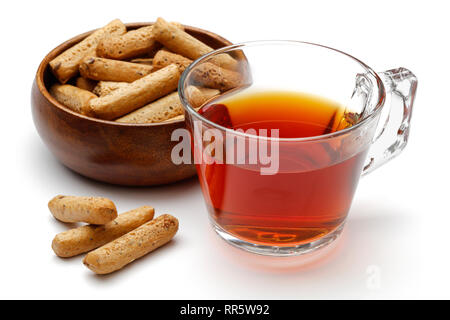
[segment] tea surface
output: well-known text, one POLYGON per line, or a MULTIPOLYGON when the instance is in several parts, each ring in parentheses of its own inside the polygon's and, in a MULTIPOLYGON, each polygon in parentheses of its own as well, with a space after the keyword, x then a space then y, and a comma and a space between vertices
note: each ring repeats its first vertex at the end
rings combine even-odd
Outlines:
POLYGON ((295 92, 273 91, 267 92, 257 92, 249 94, 239 94, 221 102, 226 106, 231 122, 231 127, 235 129, 279 129, 280 138, 297 138, 315 136, 321 135, 336 131, 342 124, 345 108, 341 105, 332 101, 316 96, 295 92))

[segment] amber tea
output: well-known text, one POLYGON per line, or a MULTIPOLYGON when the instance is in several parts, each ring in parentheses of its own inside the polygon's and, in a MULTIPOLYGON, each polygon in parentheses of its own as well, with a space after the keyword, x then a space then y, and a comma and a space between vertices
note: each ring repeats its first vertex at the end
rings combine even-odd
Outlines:
MULTIPOLYGON (((203 163, 197 164, 201 185, 215 224, 234 236, 252 243, 273 246, 291 246, 310 242, 332 232, 344 222, 363 166, 366 150, 342 161, 336 163, 340 149, 326 143, 312 145, 310 149, 300 151, 294 143, 289 147, 289 140, 279 151, 280 171, 271 175, 263 175, 258 171, 245 166, 223 162, 203 163)), ((199 112, 206 118, 225 127, 246 130, 251 129, 255 131, 277 129, 280 139, 295 139, 320 136, 332 133, 352 125, 355 119, 342 105, 316 96, 301 93, 272 91, 236 94, 219 102, 215 101, 202 107, 199 112)))

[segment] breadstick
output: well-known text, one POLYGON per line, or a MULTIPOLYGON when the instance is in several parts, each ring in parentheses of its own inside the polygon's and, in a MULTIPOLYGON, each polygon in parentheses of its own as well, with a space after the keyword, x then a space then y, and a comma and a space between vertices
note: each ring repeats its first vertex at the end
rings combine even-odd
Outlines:
MULTIPOLYGON (((213 49, 184 31, 172 25, 159 17, 154 25, 153 31, 155 39, 160 42, 170 50, 181 55, 194 60, 207 53, 213 51, 213 49)), ((238 67, 238 62, 227 54, 221 54, 211 58, 210 62, 227 69, 236 70, 238 67)))
POLYGON ((149 65, 153 65, 153 58, 135 58, 137 59, 133 59, 129 62, 136 63, 137 63, 149 65))
POLYGON ((176 90, 179 78, 181 73, 179 69, 176 65, 171 65, 164 68, 135 81, 127 86, 116 90, 112 92, 108 95, 91 100, 89 104, 95 116, 102 119, 112 120, 130 112, 171 92, 176 90))
POLYGON ((97 84, 97 82, 93 80, 82 77, 77 77, 76 81, 75 82, 76 87, 92 92, 96 86, 97 84))
POLYGON ((184 114, 183 114, 176 116, 163 121, 161 122, 165 122, 164 123, 166 122, 179 121, 181 120, 184 121, 185 117, 184 114))
MULTIPOLYGON (((147 54, 149 54, 156 49, 160 48, 160 44, 155 41, 153 33, 153 26, 147 26, 134 30, 130 31, 120 36, 108 37, 103 38, 99 43, 97 47, 97 55, 100 57, 123 60, 132 58, 147 54)), ((175 23, 170 23, 175 27, 184 30, 183 25, 173 22, 175 23)))
POLYGON ((91 224, 105 224, 117 218, 117 211, 113 202, 107 198, 99 197, 90 197, 68 196, 58 195, 48 202, 48 206, 52 214, 57 220, 70 223, 77 222, 85 222, 91 224))
POLYGON ((184 26, 180 23, 178 22, 170 22, 171 25, 183 31, 185 30, 184 26))
POLYGON ((152 66, 116 60, 94 57, 87 57, 80 65, 79 69, 82 76, 89 79, 106 81, 125 82, 132 82, 145 76, 151 73, 153 68, 152 66))
MULTIPOLYGON (((177 121, 181 121, 179 120, 184 121, 185 119, 185 115, 184 114, 180 115, 179 115, 175 117, 168 119, 162 122, 168 122, 177 121)), ((195 108, 196 112, 197 111, 201 108, 195 108)))
MULTIPOLYGON (((117 122, 128 123, 155 123, 165 121, 181 115, 183 117, 183 107, 178 95, 177 91, 152 103, 126 115, 116 120, 117 122)), ((192 105, 200 106, 208 99, 220 93, 218 90, 210 89, 203 91, 205 89, 198 89, 193 86, 191 86, 186 89, 189 90, 188 96, 192 105)))
POLYGON ((118 89, 119 88, 125 87, 129 85, 129 83, 125 82, 102 81, 101 81, 99 81, 93 91, 96 95, 101 97, 109 94, 113 91, 118 89))
MULTIPOLYGON (((220 94, 219 90, 207 88, 198 88, 194 86, 190 86, 186 88, 186 94, 192 107, 197 111, 198 111, 205 102, 216 96, 220 94)), ((183 120, 184 120, 184 114, 183 114, 176 116, 163 121, 165 122, 183 120)), ((184 113, 184 109, 183 112, 184 113)))
POLYGON ((190 105, 195 108, 199 108, 207 101, 216 96, 220 94, 220 91, 216 89, 206 88, 201 88, 197 87, 190 85, 192 86, 189 86, 185 89, 190 105))
POLYGON ((96 31, 79 43, 70 48, 51 61, 49 64, 54 74, 61 83, 66 83, 71 77, 75 76, 78 72, 79 65, 84 58, 89 55, 95 55, 97 45, 102 38, 109 35, 123 35, 126 31, 126 26, 118 19, 114 20, 104 27, 96 31))
POLYGON ((183 109, 182 105, 178 96, 178 92, 174 92, 151 103, 120 118, 116 120, 117 122, 128 123, 153 123, 160 122, 173 117, 179 115, 183 113, 183 109))
POLYGON ((214 64, 207 62, 197 65, 192 71, 192 79, 200 83, 204 86, 211 88, 218 89, 222 91, 226 91, 243 85, 243 80, 241 74, 237 72, 218 67, 214 64))
POLYGON ((154 70, 157 70, 162 68, 173 63, 174 63, 180 66, 180 68, 184 71, 192 62, 193 61, 180 55, 164 50, 159 50, 155 55, 153 59, 153 66, 154 70))
MULTIPOLYGON (((209 62, 205 62, 198 65, 193 69, 193 78, 208 87, 225 91, 240 86, 242 83, 242 76, 237 72, 222 68, 209 62)), ((174 63, 178 65, 183 72, 193 61, 180 55, 160 49, 155 55, 153 61, 153 65, 154 69, 158 69, 174 63)))
POLYGON ((102 38, 97 47, 97 55, 100 57, 123 60, 143 55, 150 52, 152 48, 158 45, 153 36, 152 29, 153 31, 153 26, 148 26, 130 31, 120 36, 102 38))
POLYGON ((78 255, 82 253, 90 251, 110 242, 135 229, 145 223, 153 219, 154 213, 154 209, 148 206, 144 206, 121 214, 114 220, 104 225, 86 225, 57 234, 53 240, 52 244, 52 248, 56 255, 60 257, 70 257, 78 255))
POLYGON ((49 90, 51 95, 59 102, 71 110, 84 115, 91 115, 89 101, 98 97, 96 95, 86 90, 71 85, 67 85, 54 84, 49 90))
POLYGON ((148 222, 134 230, 115 240, 87 254, 83 261, 88 268, 97 274, 108 274, 118 270, 137 259, 145 255, 167 243, 174 237, 178 229, 178 221, 175 217, 165 214, 153 220, 148 222))

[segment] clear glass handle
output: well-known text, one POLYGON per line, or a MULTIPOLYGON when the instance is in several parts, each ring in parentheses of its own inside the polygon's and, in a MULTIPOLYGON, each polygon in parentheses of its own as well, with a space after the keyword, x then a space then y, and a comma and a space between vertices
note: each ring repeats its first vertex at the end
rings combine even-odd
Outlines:
POLYGON ((371 146, 363 171, 363 175, 372 171, 396 156, 403 150, 408 141, 411 117, 413 105, 417 87, 417 79, 412 72, 404 68, 399 68, 379 73, 386 90, 386 99, 384 108, 380 119, 378 131, 371 146))

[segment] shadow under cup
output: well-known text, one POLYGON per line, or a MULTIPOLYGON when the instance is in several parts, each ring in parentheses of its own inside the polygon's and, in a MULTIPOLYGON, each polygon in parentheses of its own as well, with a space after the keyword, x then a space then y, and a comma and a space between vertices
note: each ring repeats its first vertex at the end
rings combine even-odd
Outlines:
POLYGON ((375 158, 365 159, 377 133, 379 118, 388 119, 382 111, 385 98, 385 90, 381 77, 360 61, 342 52, 319 45, 292 41, 262 41, 235 45, 217 50, 197 60, 183 73, 179 86, 179 93, 184 106, 187 126, 191 134, 194 158, 202 190, 213 226, 218 234, 229 243, 254 253, 281 256, 302 254, 319 248, 333 241, 342 231, 358 182, 364 167, 369 168, 375 158), (283 91, 307 93, 333 101, 345 107, 345 112, 356 117, 353 125, 338 131, 318 136, 299 138, 281 138, 260 136, 235 131, 210 120, 198 112, 190 86, 220 88, 221 94, 206 104, 218 103, 237 94, 266 91, 283 91), (230 55, 236 62, 231 71, 240 74, 241 81, 233 86, 227 83, 229 64, 214 71, 221 80, 212 84, 210 79, 197 76, 210 63, 220 66, 221 60, 228 60, 230 55), (275 161, 277 170, 269 172, 275 161), (261 159, 261 150, 265 150, 265 158, 261 159))

